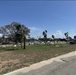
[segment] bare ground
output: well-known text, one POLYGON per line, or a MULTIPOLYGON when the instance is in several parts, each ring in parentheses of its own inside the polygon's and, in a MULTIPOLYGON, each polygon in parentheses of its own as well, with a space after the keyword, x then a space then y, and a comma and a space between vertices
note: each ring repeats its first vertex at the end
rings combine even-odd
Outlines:
POLYGON ((73 51, 75 51, 76 47, 75 45, 66 45, 68 46, 58 47, 59 48, 48 46, 34 46, 36 47, 32 46, 28 46, 30 47, 25 50, 21 50, 17 51, 19 50, 15 51, 16 50, 12 51, 4 51, 0 52, 0 74, 8 73, 9 72, 23 67, 28 66, 29 66, 34 63, 39 62, 43 60, 46 60, 50 58, 55 57, 59 55, 67 53, 73 51))

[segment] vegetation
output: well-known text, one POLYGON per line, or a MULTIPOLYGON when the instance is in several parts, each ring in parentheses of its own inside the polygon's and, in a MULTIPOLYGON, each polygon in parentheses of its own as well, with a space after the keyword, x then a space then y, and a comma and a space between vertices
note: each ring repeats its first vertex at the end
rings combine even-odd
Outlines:
POLYGON ((55 36, 53 34, 52 36, 54 43, 55 46, 55 36))
MULTIPOLYGON (((0 27, 0 34, 2 34, 3 36, 2 38, 3 38, 3 41, 6 41, 4 39, 7 35, 8 39, 10 39, 12 42, 15 42, 16 44, 19 42, 22 43, 23 37, 25 37, 25 35, 29 35, 30 29, 27 28, 25 25, 16 22, 14 22, 8 25, 5 25, 4 27, 0 27)), ((24 43, 24 48, 25 48, 25 43, 24 43)), ((22 44, 21 47, 22 47, 22 44)), ((25 41, 24 42, 25 42, 25 41)))
POLYGON ((43 31, 43 34, 44 38, 47 38, 47 30, 43 31))
POLYGON ((68 43, 68 39, 69 35, 68 37, 69 33, 68 32, 64 33, 65 36, 68 43))
POLYGON ((76 36, 74 36, 74 39, 76 39, 76 36))
POLYGON ((31 65, 31 64, 39 62, 43 60, 47 60, 47 59, 55 57, 69 52, 74 51, 75 51, 76 47, 75 45, 63 44, 58 44, 55 45, 55 46, 51 44, 52 45, 30 45, 26 47, 26 50, 19 47, 9 47, 3 48, 5 47, 0 47, 0 74, 3 74, 17 69, 27 66, 31 65), (57 47, 56 45, 60 45, 57 47))
POLYGON ((46 45, 48 41, 53 42, 54 42, 54 46, 55 45, 55 41, 58 41, 56 42, 60 41, 64 41, 65 43, 65 41, 69 42, 69 41, 73 39, 67 35, 69 35, 69 33, 68 32, 64 33, 64 34, 66 38, 65 39, 61 38, 56 38, 53 34, 52 37, 53 39, 47 37, 47 30, 45 30, 42 32, 43 38, 39 38, 37 39, 30 37, 29 32, 30 34, 30 29, 28 29, 25 25, 15 22, 12 23, 7 25, 6 25, 2 27, 0 27, 0 34, 4 35, 0 38, 0 42, 3 44, 9 44, 10 42, 10 44, 15 42, 15 44, 16 44, 20 43, 21 45, 21 49, 23 44, 21 43, 24 43, 24 48, 23 46, 24 50, 26 46, 25 47, 26 43, 24 42, 36 42, 34 41, 40 42, 44 42, 46 45), (26 38, 27 34, 29 37, 29 39, 26 38))
MULTIPOLYGON (((29 34, 30 33, 30 29, 28 29, 25 25, 15 22, 12 23, 8 25, 3 26, 5 27, 0 27, 0 34, 4 35, 0 38, 0 42, 2 42, 2 44, 2 45, 0 45, 0 69, 0 74, 3 74, 17 69, 27 66, 31 65, 31 64, 39 62, 43 60, 47 60, 47 59, 61 55, 72 51, 75 51, 76 47, 74 43, 74 45, 67 44, 69 43, 63 43, 66 41, 68 42, 73 38, 69 37, 69 33, 68 32, 64 33, 64 34, 66 38, 55 38, 55 37, 53 34, 52 37, 53 39, 47 37, 47 30, 46 30, 42 32, 43 38, 37 38, 39 39, 31 38, 29 34), (9 43, 7 42, 15 42, 15 44, 20 43, 21 43, 21 47, 19 46, 15 47, 17 46, 10 46, 11 43, 7 46, 9 47, 5 47, 6 45, 7 44, 9 43), (26 41, 27 43, 30 42, 40 42, 40 44, 29 45, 26 47, 26 41), (61 42, 62 40, 62 44, 55 43, 55 41, 59 41, 61 42), (22 43, 24 43, 24 49, 22 47, 22 43), (26 38, 27 35, 29 35, 29 39, 26 38), (52 44, 51 43, 52 42, 54 41, 54 45, 52 44), (50 43, 51 44, 48 44, 48 40, 50 43), (46 44, 41 44, 43 42, 46 44), (4 45, 3 45, 4 43, 6 44, 4 45), (1 47, 1 46, 5 46, 3 47, 1 47), (7 39, 6 37, 7 35, 7 39), (25 49, 26 48, 26 51, 25 49)), ((74 39, 76 39, 76 36, 74 36, 74 39)))
POLYGON ((43 38, 46 45, 47 39, 47 30, 45 30, 45 32, 44 30, 42 34, 44 37, 43 38))

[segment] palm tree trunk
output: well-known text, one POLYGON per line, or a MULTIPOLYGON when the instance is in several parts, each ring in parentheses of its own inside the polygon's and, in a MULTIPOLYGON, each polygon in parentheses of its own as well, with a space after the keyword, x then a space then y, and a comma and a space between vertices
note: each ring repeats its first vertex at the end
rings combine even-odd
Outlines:
POLYGON ((21 49, 22 47, 22 38, 21 40, 21 49))
POLYGON ((55 38, 54 40, 54 47, 55 45, 55 38))
POLYGON ((26 47, 26 43, 25 45, 26 38, 24 34, 24 50, 26 47))

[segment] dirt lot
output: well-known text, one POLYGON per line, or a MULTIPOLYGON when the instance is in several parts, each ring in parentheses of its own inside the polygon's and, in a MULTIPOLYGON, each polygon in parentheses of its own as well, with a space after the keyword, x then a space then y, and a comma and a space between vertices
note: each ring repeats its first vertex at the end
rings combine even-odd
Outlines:
POLYGON ((55 57, 59 55, 64 54, 69 52, 74 51, 76 50, 76 45, 61 45, 57 46, 47 45, 33 45, 31 46, 27 46, 27 48, 25 50, 20 48, 13 48, 9 47, 5 48, 0 47, 0 75, 6 73, 7 73, 14 70, 27 66, 29 66, 34 63, 39 62, 43 60, 46 60, 50 58, 55 57))

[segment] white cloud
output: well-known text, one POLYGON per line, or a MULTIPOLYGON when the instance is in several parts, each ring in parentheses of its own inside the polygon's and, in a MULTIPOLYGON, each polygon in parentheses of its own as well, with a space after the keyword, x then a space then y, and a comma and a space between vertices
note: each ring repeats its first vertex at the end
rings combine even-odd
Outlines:
POLYGON ((42 37, 42 33, 43 29, 41 28, 33 27, 29 27, 30 31, 30 36, 35 38, 42 37))
POLYGON ((63 35, 62 31, 59 30, 55 33, 58 35, 62 36, 63 35))
POLYGON ((33 27, 29 27, 31 32, 35 31, 39 31, 41 29, 39 28, 33 27))
POLYGON ((47 33, 48 37, 48 38, 52 38, 52 34, 53 35, 57 38, 63 38, 64 36, 64 32, 62 30, 58 30, 54 33, 47 33))
POLYGON ((57 30, 56 33, 52 34, 56 37, 59 38, 63 38, 64 36, 64 34, 62 30, 57 30))

